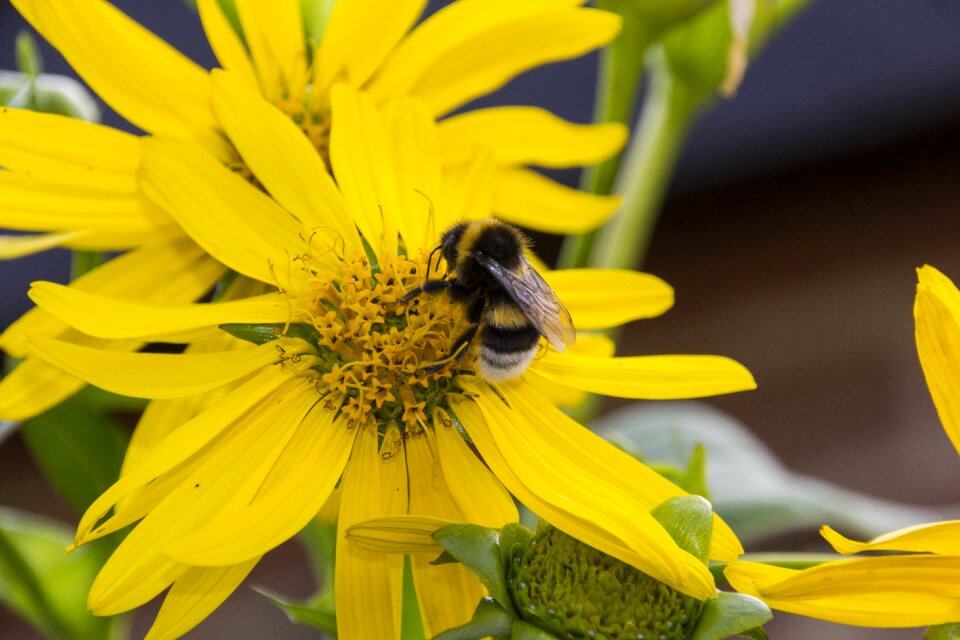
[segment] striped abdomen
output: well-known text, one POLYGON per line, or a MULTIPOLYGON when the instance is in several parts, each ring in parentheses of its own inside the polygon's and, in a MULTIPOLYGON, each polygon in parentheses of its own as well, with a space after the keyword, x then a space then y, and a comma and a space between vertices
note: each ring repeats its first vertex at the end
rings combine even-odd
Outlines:
POLYGON ((540 335, 536 328, 532 326, 520 310, 512 303, 493 303, 489 302, 483 312, 477 350, 480 377, 491 382, 500 382, 512 379, 522 374, 536 354, 540 335))

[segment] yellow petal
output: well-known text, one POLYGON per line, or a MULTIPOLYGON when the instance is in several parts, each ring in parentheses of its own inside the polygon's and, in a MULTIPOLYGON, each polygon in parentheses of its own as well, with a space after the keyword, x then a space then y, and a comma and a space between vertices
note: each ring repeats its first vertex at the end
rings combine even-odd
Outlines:
POLYGON ((147 635, 144 640, 174 640, 188 632, 208 616, 234 592, 259 561, 259 557, 241 564, 219 568, 190 568, 176 580, 164 599, 163 604, 147 635))
POLYGON ((960 558, 939 556, 892 556, 839 561, 800 571, 775 567, 752 562, 734 562, 725 569, 725 577, 737 591, 761 598, 774 609, 834 622, 870 627, 914 627, 949 623, 960 619, 960 558))
POLYGON ((346 206, 322 158, 300 129, 287 116, 265 101, 237 76, 224 72, 213 71, 212 80, 213 106, 223 127, 253 173, 278 203, 299 219, 306 229, 311 231, 311 241, 317 252, 331 251, 337 237, 340 245, 360 246, 356 228, 346 211, 346 206))
POLYGON ((31 340, 30 349, 33 355, 95 385, 118 394, 146 398, 176 398, 206 392, 304 351, 307 345, 299 340, 279 339, 254 347, 211 354, 177 354, 116 352, 87 347, 52 339, 38 338, 31 340))
POLYGON ((439 459, 446 485, 466 522, 498 529, 508 523, 518 521, 519 517, 515 503, 503 485, 469 447, 446 414, 441 412, 435 418, 434 423, 439 459))
POLYGON ((385 553, 432 553, 435 557, 443 553, 443 548, 431 537, 437 529, 455 523, 446 519, 421 515, 402 515, 378 518, 355 524, 348 529, 346 536, 349 543, 367 550, 385 553))
POLYGON ((398 191, 392 159, 394 151, 388 137, 382 117, 369 98, 344 84, 336 84, 331 94, 335 124, 331 130, 330 151, 331 164, 342 194, 362 234, 375 250, 381 250, 388 255, 396 255, 399 208, 398 191))
POLYGON ((960 451, 960 292, 948 278, 931 266, 926 266, 918 270, 918 288, 914 311, 916 326, 916 338, 918 354, 930 392, 944 428, 957 450, 960 451))
MULTIPOLYGON (((356 442, 342 481, 343 493, 338 524, 337 565, 335 576, 336 610, 339 635, 345 638, 399 640, 401 616, 403 556, 371 552, 349 542, 346 537, 347 531, 355 524, 386 515, 398 515, 406 511, 406 505, 397 505, 391 514, 384 505, 384 487, 381 481, 381 466, 405 465, 401 446, 399 454, 384 460, 378 450, 376 429, 369 425, 359 427, 356 442)), ((385 475, 395 476, 388 471, 385 475)))
POLYGON ((238 75, 253 88, 258 86, 256 75, 244 44, 226 17, 221 8, 218 0, 198 0, 197 5, 198 12, 207 38, 222 67, 238 75))
MULTIPOLYGON (((484 590, 478 578, 463 566, 457 563, 434 566, 430 564, 436 557, 433 553, 419 553, 411 556, 414 583, 418 597, 426 635, 432 637, 447 629, 464 624, 469 621, 476 604, 484 594, 484 590)), ((463 522, 464 516, 452 496, 439 459, 439 452, 428 430, 419 437, 406 438, 405 443, 409 481, 409 513, 420 514, 463 522)), ((458 473, 465 473, 468 469, 459 469, 458 473)))
POLYGON ((265 414, 296 401, 306 390, 302 380, 291 377, 283 371, 267 370, 241 384, 199 410, 193 417, 175 425, 168 437, 163 439, 142 463, 125 473, 89 507, 78 525, 75 545, 83 544, 123 528, 149 514, 208 462, 218 440, 231 438, 234 431, 245 429, 248 421, 264 419, 265 414), (112 505, 114 514, 98 524, 112 505))
POLYGON ((136 191, 136 171, 139 164, 139 151, 137 137, 112 128, 59 115, 38 113, 6 107, 0 109, 0 167, 52 183, 78 187, 81 195, 92 188, 129 195, 136 191))
POLYGON ((436 230, 441 233, 458 221, 482 219, 492 217, 495 197, 496 169, 491 153, 484 149, 478 149, 471 161, 463 164, 443 168, 442 197, 436 209, 437 219, 436 230))
POLYGON ((29 293, 31 299, 48 313, 87 334, 97 337, 119 339, 139 339, 145 341, 185 342, 220 333, 218 325, 228 323, 282 323, 291 319, 287 298, 281 294, 268 294, 236 301, 182 305, 151 304, 94 295, 69 287, 48 282, 34 282, 29 293))
POLYGON ((143 157, 142 179, 145 192, 171 215, 196 242, 224 264, 243 274, 266 283, 287 286, 286 278, 295 278, 300 272, 291 263, 292 258, 306 250, 304 228, 268 196, 238 175, 231 172, 197 145, 185 141, 161 138, 147 138, 142 141, 143 157))
POLYGON ((551 180, 532 170, 507 168, 497 171, 495 209, 499 217, 518 225, 550 233, 565 234, 583 233, 602 225, 617 209, 621 200, 616 196, 599 196, 574 189, 551 180))
POLYGON ((336 409, 327 408, 321 401, 309 412, 265 481, 261 490, 250 505, 239 511, 215 520, 168 546, 164 552, 174 560, 197 566, 219 566, 232 564, 257 557, 281 544, 302 529, 319 511, 339 481, 350 453, 357 430, 350 428, 345 419, 335 419, 336 409))
POLYGON ((837 552, 846 555, 868 551, 880 550, 938 554, 960 556, 960 521, 945 521, 908 527, 879 536, 867 542, 858 542, 845 537, 828 526, 822 527, 821 534, 834 548, 837 552))
POLYGON ((43 412, 79 391, 85 384, 83 380, 65 373, 39 359, 30 357, 21 361, 14 370, 6 375, 0 382, 0 420, 26 420, 43 412))
MULTIPOLYGON (((497 387, 504 398, 478 387, 464 387, 477 394, 476 402, 466 400, 455 402, 453 408, 490 468, 512 493, 539 515, 560 529, 594 547, 635 567, 675 588, 698 598, 712 597, 716 589, 704 564, 678 546, 648 511, 664 500, 684 492, 634 459, 588 431, 537 395, 528 385, 517 382, 497 387)), ((727 530, 714 535, 732 535, 727 530)))
POLYGON ((148 132, 173 134, 189 137, 195 133, 215 130, 215 123, 209 105, 207 81, 204 70, 111 5, 101 0, 77 0, 66 5, 56 0, 16 0, 14 4, 24 16, 64 57, 97 94, 126 119, 148 132))
POLYGON ((312 385, 301 381, 299 394, 292 394, 282 402, 267 402, 260 410, 246 416, 237 425, 200 455, 205 459, 131 531, 100 571, 90 591, 88 602, 92 610, 99 615, 109 615, 138 606, 153 597, 185 572, 188 567, 170 562, 160 553, 167 544, 222 513, 239 510, 253 498, 276 460, 292 436, 304 415, 316 398, 312 385))
MULTIPOLYGON (((567 408, 576 407, 586 400, 587 394, 583 391, 548 379, 537 374, 535 370, 527 368, 523 379, 554 405, 567 408)), ((608 358, 612 356, 615 350, 615 343, 605 335, 587 333, 578 335, 576 344, 567 347, 567 353, 589 357, 602 358, 608 358)))
POLYGON ((76 240, 90 234, 83 232, 70 232, 70 233, 31 235, 0 235, 0 260, 7 260, 16 259, 51 249, 65 244, 71 240, 76 240))
MULTIPOLYGON (((174 304, 195 300, 207 292, 224 271, 223 267, 214 260, 188 238, 182 236, 171 241, 144 246, 113 259, 85 274, 71 283, 70 288, 104 296, 133 295, 145 301, 161 301, 174 304)), ((13 323, 0 337, 0 348, 19 358, 26 354, 28 336, 59 336, 68 326, 44 311, 35 308, 13 323)))
POLYGON ((396 216, 399 230, 409 255, 416 255, 420 248, 427 247, 432 248, 438 237, 446 228, 436 226, 434 208, 442 196, 440 166, 437 145, 437 135, 435 123, 421 103, 414 100, 398 100, 388 105, 384 112, 385 127, 391 142, 393 170, 396 180, 398 207, 396 216))
POLYGON ((445 119, 439 125, 440 151, 444 164, 458 164, 470 159, 476 147, 485 147, 491 151, 498 165, 522 165, 531 164, 546 167, 559 168, 596 164, 620 150, 627 138, 627 129, 622 125, 613 123, 590 125, 583 125, 571 123, 543 109, 532 107, 509 106, 474 110, 445 119))
POLYGON ((244 34, 264 95, 272 101, 282 99, 292 93, 297 98, 297 90, 303 91, 306 86, 306 50, 300 2, 296 0, 282 0, 266 3, 261 0, 237 0, 236 7, 244 34))
POLYGON ((742 365, 728 358, 717 356, 683 356, 677 355, 604 358, 585 357, 550 350, 531 364, 531 369, 546 378, 578 389, 610 396, 640 399, 674 399, 702 397, 755 389, 756 385, 750 373, 742 365))
POLYGON ((605 329, 618 326, 634 320, 659 316, 673 305, 674 293, 672 287, 655 276, 630 270, 604 269, 569 269, 547 271, 542 274, 570 312, 577 330, 605 329))
POLYGON ((494 90, 523 71, 545 63, 578 56, 612 39, 619 28, 619 19, 611 14, 574 8, 579 2, 538 0, 519 3, 506 0, 489 0, 485 2, 453 2, 426 20, 396 47, 379 71, 371 86, 372 95, 381 97, 411 94, 426 98, 433 114, 442 114, 474 98, 494 90))
POLYGON ((380 0, 355 0, 335 4, 318 50, 314 79, 315 86, 325 88, 338 80, 344 81, 355 87, 362 86, 403 36, 415 23, 426 4, 426 0, 394 0, 387 11, 380 0))

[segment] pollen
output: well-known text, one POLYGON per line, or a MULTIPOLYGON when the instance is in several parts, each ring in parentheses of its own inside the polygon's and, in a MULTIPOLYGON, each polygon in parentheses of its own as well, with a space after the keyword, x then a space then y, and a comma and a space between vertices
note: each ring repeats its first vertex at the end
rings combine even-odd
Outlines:
MULTIPOLYGON (((289 360, 282 363, 298 373, 312 378, 319 395, 343 398, 339 409, 352 423, 362 424, 374 419, 378 424, 398 424, 408 433, 418 433, 428 425, 428 416, 444 404, 447 394, 461 393, 454 383, 455 376, 473 369, 473 356, 469 353, 460 358, 453 359, 451 352, 456 340, 469 326, 460 305, 452 304, 445 295, 422 295, 406 302, 401 301, 404 294, 423 283, 428 257, 424 253, 415 257, 400 256, 375 266, 363 253, 341 260, 339 274, 317 273, 304 261, 304 269, 309 275, 307 282, 298 292, 286 292, 292 311, 292 320, 281 333, 303 337, 317 350, 317 357, 303 360, 310 366, 305 371, 289 360)), ((430 277, 441 277, 435 270, 430 277)))

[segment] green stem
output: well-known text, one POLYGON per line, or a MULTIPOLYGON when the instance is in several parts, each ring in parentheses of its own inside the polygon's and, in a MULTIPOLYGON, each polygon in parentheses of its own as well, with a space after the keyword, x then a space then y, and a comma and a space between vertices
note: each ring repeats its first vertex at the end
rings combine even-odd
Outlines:
POLYGON ((104 252, 88 251, 74 251, 72 255, 71 272, 71 282, 90 271, 99 266, 104 262, 105 256, 104 252))
POLYGON ((616 190, 623 198, 620 212, 598 233, 591 261, 591 266, 609 268, 636 268, 643 262, 656 224, 662 203, 678 160, 679 154, 700 102, 691 95, 682 84, 677 83, 667 68, 660 52, 654 51, 649 58, 650 79, 641 117, 623 167, 618 177, 616 190))
MULTIPOLYGON (((633 5, 621 1, 597 0, 597 7, 619 13, 623 19, 623 27, 621 33, 609 46, 600 52, 600 57, 593 119, 595 123, 615 122, 630 126, 633 120, 639 87, 643 76, 643 62, 645 53, 653 39, 633 5)), ((622 153, 618 153, 599 164, 586 168, 581 176, 580 189, 591 193, 605 195, 611 193, 622 158, 622 153)), ((558 268, 577 268, 586 266, 597 234, 596 230, 579 235, 566 237, 558 261, 558 268)))

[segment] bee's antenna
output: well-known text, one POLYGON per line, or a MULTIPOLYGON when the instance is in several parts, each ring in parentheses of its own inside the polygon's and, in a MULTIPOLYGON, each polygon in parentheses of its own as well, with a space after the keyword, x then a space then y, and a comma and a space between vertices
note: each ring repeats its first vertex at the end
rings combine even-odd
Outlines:
MULTIPOLYGON (((424 279, 429 279, 431 271, 431 266, 434 255, 442 248, 442 244, 436 247, 436 248, 432 250, 428 257, 428 260, 426 274, 426 278, 424 279)), ((438 261, 438 270, 439 268, 439 259, 438 261)))

